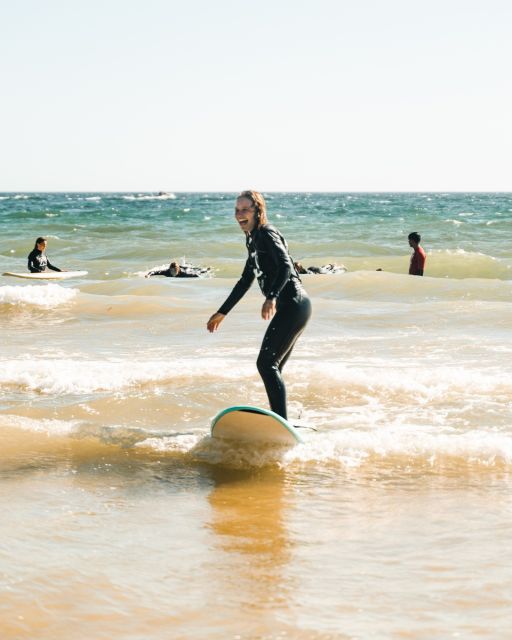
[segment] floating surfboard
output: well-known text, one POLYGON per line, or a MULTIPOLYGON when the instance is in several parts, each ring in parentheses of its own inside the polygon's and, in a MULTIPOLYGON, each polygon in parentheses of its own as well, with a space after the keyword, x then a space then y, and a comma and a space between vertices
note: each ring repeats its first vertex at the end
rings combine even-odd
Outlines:
POLYGON ((21 272, 5 272, 1 275, 26 279, 37 280, 45 279, 52 280, 57 280, 66 279, 85 276, 89 272, 85 271, 64 271, 58 272, 49 270, 47 271, 37 273, 21 272))
POLYGON ((221 411, 213 420, 211 426, 211 437, 234 440, 249 443, 262 443, 292 445, 303 442, 296 428, 286 420, 272 411, 250 406, 234 406, 221 411))

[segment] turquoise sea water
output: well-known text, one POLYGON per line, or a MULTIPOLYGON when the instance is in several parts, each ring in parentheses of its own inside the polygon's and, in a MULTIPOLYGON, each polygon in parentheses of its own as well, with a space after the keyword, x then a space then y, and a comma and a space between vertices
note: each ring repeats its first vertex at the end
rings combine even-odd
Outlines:
POLYGON ((0 507, 0 634, 2 639, 121 638, 125 639, 238 638, 508 638, 512 588, 510 529, 512 525, 512 309, 512 194, 266 194, 270 220, 286 235, 292 256, 307 266, 337 262, 348 270, 336 275, 305 275, 303 281, 313 303, 313 316, 285 368, 290 414, 316 427, 303 444, 288 450, 214 442, 209 436, 210 419, 223 408, 237 404, 268 404, 255 362, 266 324, 260 319, 261 295, 255 286, 211 336, 206 330, 207 319, 221 305, 243 268, 246 252, 243 235, 234 221, 234 194, 0 194, 0 271, 23 271, 37 235, 47 235, 49 259, 60 268, 88 270, 88 276, 56 284, 0 277, 0 507), (201 279, 143 278, 146 271, 174 259, 212 267, 212 277, 201 279), (427 256, 425 278, 408 277, 410 231, 419 231, 427 256))
MULTIPOLYGON (((270 218, 288 238, 294 257, 300 261, 336 259, 350 264, 351 270, 376 267, 398 272, 406 271, 403 258, 409 250, 405 236, 412 230, 420 231, 429 257, 427 271, 429 275, 447 277, 477 277, 507 279, 511 277, 508 241, 512 219, 511 194, 267 194, 270 218)), ((0 194, 0 218, 2 225, 1 269, 24 266, 24 259, 37 235, 46 235, 50 238, 49 255, 67 264, 68 257, 73 267, 86 268, 96 275, 121 276, 176 257, 185 256, 191 260, 205 262, 220 270, 218 276, 237 275, 238 264, 231 269, 232 262, 239 260, 239 239, 233 231, 233 194, 173 194, 160 196, 148 194, 0 194)))

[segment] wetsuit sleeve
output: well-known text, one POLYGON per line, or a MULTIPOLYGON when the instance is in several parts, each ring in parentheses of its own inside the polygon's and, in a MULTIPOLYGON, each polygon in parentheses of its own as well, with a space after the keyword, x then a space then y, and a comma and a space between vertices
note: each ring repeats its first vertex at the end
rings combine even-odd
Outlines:
POLYGON ((32 273, 37 273, 41 271, 38 264, 37 265, 34 259, 34 251, 33 251, 29 254, 28 259, 28 270, 32 273))
POLYGON ((275 229, 267 226, 264 237, 265 247, 269 253, 273 262, 276 267, 276 271, 275 276, 270 285, 266 298, 269 299, 277 298, 279 294, 288 281, 294 270, 290 256, 281 236, 275 229))
POLYGON ((159 270, 151 271, 147 274, 148 278, 150 276, 159 276, 161 275, 170 277, 170 273, 169 269, 164 269, 166 270, 159 270))
POLYGON ((54 271, 61 272, 61 269, 56 267, 51 264, 49 260, 47 260, 47 267, 52 270, 54 271))
POLYGON ((226 315, 234 307, 250 288, 255 278, 255 277, 250 259, 248 258, 241 276, 228 297, 217 312, 226 315))

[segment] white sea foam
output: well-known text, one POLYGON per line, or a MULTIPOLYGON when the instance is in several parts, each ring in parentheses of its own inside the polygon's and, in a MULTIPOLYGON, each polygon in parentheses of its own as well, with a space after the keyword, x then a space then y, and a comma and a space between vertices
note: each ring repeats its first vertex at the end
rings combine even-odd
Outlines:
MULTIPOLYGON (((116 391, 153 382, 174 381, 178 369, 182 380, 190 376, 193 379, 209 373, 208 367, 212 364, 193 360, 157 360, 144 362, 122 361, 87 360, 56 358, 39 361, 29 357, 21 359, 0 361, 0 386, 15 386, 45 394, 84 394, 107 391, 116 391)), ((254 374, 254 366, 238 367, 225 372, 226 362, 219 359, 215 367, 219 373, 216 378, 226 377, 230 379, 236 379, 240 376, 254 374)))
POLYGON ((51 283, 44 285, 6 286, 0 287, 0 304, 15 305, 32 305, 37 307, 52 308, 68 302, 76 297, 79 292, 77 289, 67 288, 51 283))
POLYGON ((72 434, 79 426, 81 422, 74 420, 68 421, 62 420, 41 418, 37 419, 14 415, 2 414, 0 417, 0 428, 15 428, 35 432, 44 433, 50 436, 62 436, 72 434))
POLYGON ((132 195, 128 195, 122 196, 124 200, 135 201, 141 201, 164 200, 172 200, 176 199, 176 195, 172 193, 163 193, 165 194, 154 195, 142 194, 132 195))
POLYGON ((392 463, 397 469, 422 467, 426 466, 433 469, 442 467, 475 465, 487 468, 512 465, 512 436, 475 429, 464 433, 438 433, 419 430, 413 425, 400 425, 371 431, 348 429, 302 434, 305 442, 292 447, 260 444, 246 444, 212 438, 207 434, 179 434, 175 436, 151 437, 137 443, 136 447, 145 448, 164 454, 184 454, 209 463, 241 468, 276 465, 286 469, 293 470, 304 466, 337 466, 344 469, 355 469, 367 465, 392 463))
POLYGON ((426 467, 433 470, 451 468, 476 467, 489 469, 512 466, 512 435, 479 428, 462 431, 419 427, 414 424, 392 424, 371 429, 331 428, 326 427, 316 432, 302 431, 303 443, 291 447, 266 444, 250 444, 211 438, 207 426, 187 432, 162 433, 153 430, 120 425, 100 426, 91 425, 75 420, 32 418, 7 414, 0 416, 0 428, 12 428, 38 433, 57 438, 65 437, 94 439, 104 444, 151 451, 163 455, 180 455, 212 464, 237 468, 277 466, 290 471, 298 470, 305 466, 321 468, 332 467, 347 470, 385 466, 398 472, 426 467))
POLYGON ((502 370, 486 370, 439 365, 431 363, 427 366, 425 361, 421 360, 421 366, 395 361, 390 358, 386 361, 366 358, 364 363, 353 361, 347 364, 335 360, 331 361, 325 359, 320 363, 290 364, 288 370, 291 385, 294 380, 307 381, 308 386, 342 390, 355 389, 365 389, 368 394, 374 396, 378 394, 389 397, 397 398, 402 395, 407 394, 417 397, 417 403, 428 403, 445 396, 449 391, 453 394, 471 394, 480 393, 484 395, 497 390, 512 394, 512 382, 509 372, 502 370))
POLYGON ((499 464, 512 465, 512 436, 505 434, 495 433, 480 429, 459 433, 437 433, 433 430, 422 430, 413 425, 390 426, 370 431, 360 431, 352 429, 340 430, 323 434, 314 433, 305 444, 288 450, 283 459, 286 464, 298 462, 323 464, 328 463, 337 463, 347 467, 356 467, 368 461, 402 458, 409 464, 419 463, 433 466, 455 462, 492 466, 499 464))
POLYGON ((200 433, 194 434, 189 433, 185 434, 178 434, 171 436, 151 436, 135 444, 139 448, 147 448, 164 453, 170 452, 187 453, 191 452, 205 437, 205 435, 200 433))
MULTIPOLYGON (((491 411, 505 417, 511 408, 503 399, 512 397, 512 383, 508 371, 465 369, 446 366, 410 367, 376 362, 357 367, 323 359, 322 363, 289 363, 286 374, 290 398, 316 398, 316 405, 339 426, 384 423, 401 415, 407 420, 412 413, 418 412, 418 421, 431 424, 441 424, 448 414, 461 423, 468 418, 464 412, 491 411)), ((180 394, 195 393, 197 389, 207 388, 212 384, 235 381, 245 387, 255 381, 259 382, 252 360, 248 357, 240 361, 241 351, 235 356, 231 353, 214 359, 197 353, 192 357, 179 357, 176 353, 171 357, 137 362, 130 359, 102 360, 59 357, 34 360, 32 356, 15 359, 5 359, 0 364, 0 385, 18 387, 44 394, 85 394, 107 391, 116 391, 151 384, 168 384, 176 379, 176 371, 180 371, 180 394)))

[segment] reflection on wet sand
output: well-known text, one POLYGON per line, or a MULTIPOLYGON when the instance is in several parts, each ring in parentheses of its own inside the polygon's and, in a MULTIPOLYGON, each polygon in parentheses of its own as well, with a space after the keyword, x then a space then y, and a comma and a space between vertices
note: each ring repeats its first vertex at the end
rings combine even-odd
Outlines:
POLYGON ((261 633, 270 628, 290 628, 277 623, 273 616, 279 611, 281 615, 293 599, 294 581, 288 573, 287 568, 292 556, 292 548, 286 523, 286 503, 284 474, 275 471, 263 474, 217 468, 211 471, 215 486, 207 498, 213 510, 209 526, 215 535, 215 545, 222 552, 215 566, 215 577, 218 582, 218 592, 227 600, 231 599, 239 612, 239 622, 245 627, 250 623, 251 633, 261 633))

